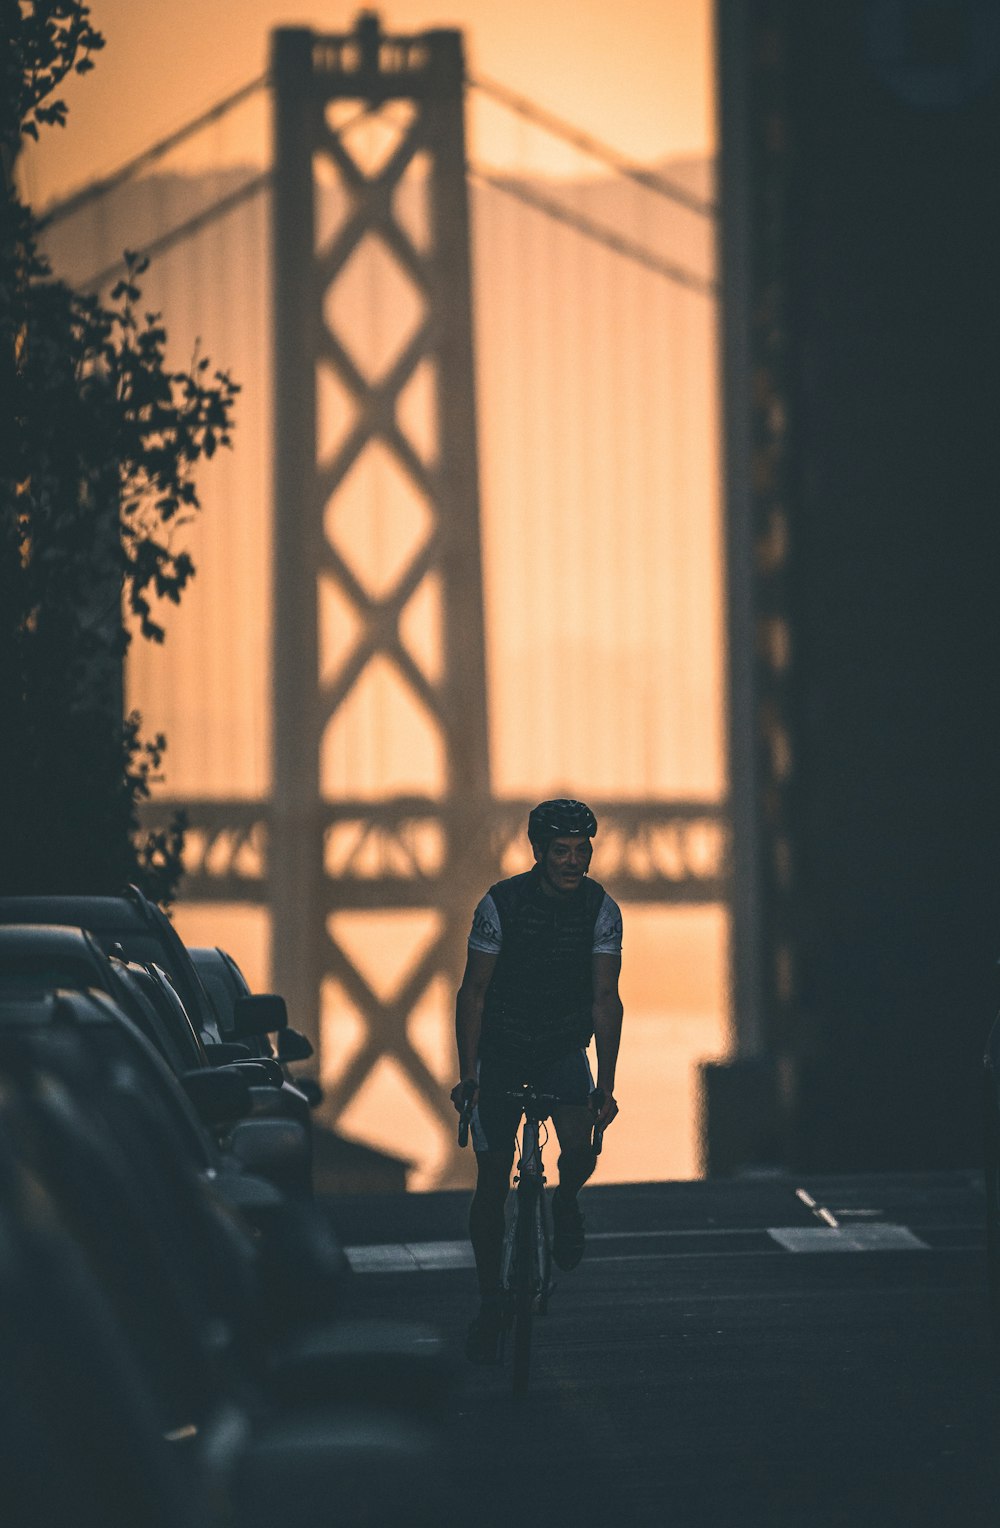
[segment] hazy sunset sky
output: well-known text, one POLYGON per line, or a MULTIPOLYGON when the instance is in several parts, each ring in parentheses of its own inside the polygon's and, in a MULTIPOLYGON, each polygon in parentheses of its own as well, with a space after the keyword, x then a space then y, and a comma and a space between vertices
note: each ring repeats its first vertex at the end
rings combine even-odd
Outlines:
MULTIPOLYGON (((710 299, 494 192, 474 177, 473 239, 492 784, 498 796, 581 794, 617 799, 719 797, 724 790, 715 313, 710 299), (523 552, 530 535, 564 549, 557 580, 523 552)), ((152 311, 164 311, 179 364, 198 342, 242 381, 235 450, 212 465, 204 515, 186 534, 199 573, 163 648, 136 643, 129 662, 129 701, 170 738, 166 788, 184 797, 257 798, 270 792, 271 489, 267 198, 259 196, 154 260, 142 289, 152 311)), ((463 31, 470 74, 491 77, 641 163, 679 161, 677 176, 709 195, 715 127, 710 0, 394 0, 381 13, 386 32, 412 34, 443 26, 463 31)), ((359 6, 339 0, 92 0, 92 18, 108 42, 92 73, 67 82, 68 128, 48 130, 21 163, 22 186, 37 210, 118 167, 266 72, 274 27, 300 24, 328 34, 353 31, 359 6)), ((630 908, 624 992, 631 1030, 617 1081, 635 1125, 612 1138, 603 1165, 604 1181, 687 1176, 699 1170, 693 1063, 726 1047, 726 912, 721 906, 630 908)), ((132 184, 54 226, 54 268, 79 281, 176 224, 270 162, 268 94, 261 89, 132 184)), ((470 161, 568 180, 570 204, 708 280, 714 268, 713 222, 623 182, 473 89, 467 101, 470 161)), ((359 680, 324 735, 321 778, 329 798, 442 792, 446 772, 434 722, 380 655, 359 680)), ((333 539, 363 582, 379 588, 429 523, 407 482, 373 446, 338 501, 333 539)), ((435 1187, 453 1145, 388 1055, 341 1115, 336 1128, 418 1162, 410 1186, 435 1187)), ((437 911, 388 909, 339 919, 336 936, 375 986, 434 934, 437 911)), ((372 253, 338 288, 337 332, 357 357, 405 321, 405 305, 372 253)), ((181 904, 176 917, 185 939, 230 948, 258 990, 269 986, 267 913, 181 904)), ((409 1019, 408 1034, 443 1087, 453 1069, 453 994, 438 981, 409 1019)), ((322 1073, 331 1088, 364 1040, 365 1027, 347 992, 330 982, 323 1001, 322 1073)), ((358 613, 329 577, 323 579, 320 668, 329 679, 357 642, 358 613)), ((399 628, 419 667, 442 661, 433 575, 408 604, 399 628)), ((352 419, 350 399, 319 399, 333 435, 352 419)), ((332 227, 340 205, 327 185, 322 193, 332 227)), ((671 864, 673 840, 654 851, 671 864)))
MULTIPOLYGON (((394 0, 380 12, 387 31, 412 32, 449 25, 465 31, 467 63, 539 102, 639 160, 710 154, 714 145, 710 0, 494 0, 394 0)), ((282 0, 92 0, 92 18, 108 42, 93 74, 71 81, 63 92, 71 108, 68 128, 48 130, 24 166, 28 194, 39 207, 124 161, 266 69, 270 29, 280 25, 306 25, 328 33, 352 30, 359 5, 282 0)))

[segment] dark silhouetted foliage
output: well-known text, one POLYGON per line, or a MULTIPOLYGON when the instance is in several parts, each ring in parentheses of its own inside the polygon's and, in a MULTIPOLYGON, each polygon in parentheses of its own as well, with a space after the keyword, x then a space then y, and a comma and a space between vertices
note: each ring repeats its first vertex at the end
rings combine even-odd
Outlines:
MULTIPOLYGON (((36 219, 16 196, 5 153, 3 249, 0 273, 0 334, 3 338, 5 444, 0 459, 0 892, 115 891, 134 880, 159 901, 171 899, 181 872, 184 821, 161 833, 142 833, 137 812, 159 770, 166 741, 142 739, 138 714, 123 719, 122 665, 133 623, 148 640, 163 641, 153 599, 177 601, 195 569, 175 536, 200 505, 193 474, 196 463, 229 443, 236 384, 197 355, 185 372, 169 369, 160 314, 141 311, 138 280, 146 263, 133 254, 107 305, 55 278, 38 245, 36 219)), ((103 45, 84 4, 24 1, 3 7, 9 101, 14 90, 21 134, 37 138, 38 124, 63 124, 66 106, 52 95, 67 74, 90 67, 89 53, 103 45)), ((11 147, 12 125, 5 118, 3 147, 11 147)))

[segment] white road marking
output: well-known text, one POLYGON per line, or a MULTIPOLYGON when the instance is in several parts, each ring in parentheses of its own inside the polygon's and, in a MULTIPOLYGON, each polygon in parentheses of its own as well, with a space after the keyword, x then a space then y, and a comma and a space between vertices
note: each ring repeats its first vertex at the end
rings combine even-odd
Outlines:
POLYGON ((364 1273, 382 1273, 436 1271, 446 1269, 475 1267, 471 1246, 467 1241, 434 1242, 347 1247, 346 1254, 354 1271, 364 1273))
POLYGON ((803 1188, 798 1188, 795 1192, 796 1197, 809 1208, 811 1212, 827 1226, 832 1229, 838 1229, 839 1223, 835 1215, 827 1208, 821 1205, 803 1188))
MULTIPOLYGON (((733 1237, 767 1235, 782 1250, 794 1253, 910 1251, 933 1250, 905 1226, 885 1223, 867 1223, 844 1228, 831 1226, 750 1228, 593 1233, 588 1240, 605 1242, 658 1238, 669 1241, 693 1237, 733 1237)), ((345 1249, 352 1269, 358 1273, 401 1273, 473 1268, 474 1261, 470 1244, 465 1240, 353 1246, 345 1249)), ((672 1251, 600 1255, 599 1261, 705 1256, 709 1253, 672 1251)), ((762 1249, 753 1253, 721 1250, 716 1256, 773 1255, 762 1249)))
POLYGON ((665 1230, 654 1230, 618 1232, 587 1232, 587 1241, 635 1239, 661 1238, 759 1236, 763 1233, 760 1227, 735 1227, 731 1228, 713 1227, 665 1230))
POLYGON ((854 1225, 849 1228, 809 1227, 768 1228, 768 1235, 787 1251, 797 1253, 908 1251, 929 1250, 928 1245, 905 1226, 883 1223, 854 1225))

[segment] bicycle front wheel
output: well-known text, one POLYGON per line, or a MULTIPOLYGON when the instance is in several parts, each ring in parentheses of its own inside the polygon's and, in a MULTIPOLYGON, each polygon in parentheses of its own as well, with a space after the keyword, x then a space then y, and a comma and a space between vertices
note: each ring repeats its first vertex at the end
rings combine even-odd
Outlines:
POLYGON ((534 1306, 537 1295, 534 1252, 537 1233, 537 1223, 540 1207, 538 1190, 526 1191, 523 1187, 518 1196, 513 1288, 514 1299, 513 1392, 515 1396, 522 1396, 527 1392, 529 1378, 534 1306))

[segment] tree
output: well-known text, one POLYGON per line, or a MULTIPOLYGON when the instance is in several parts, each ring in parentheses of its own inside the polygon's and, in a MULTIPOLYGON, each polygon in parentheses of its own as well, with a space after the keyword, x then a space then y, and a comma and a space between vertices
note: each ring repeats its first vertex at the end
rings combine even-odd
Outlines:
POLYGON ((21 139, 65 122, 66 107, 54 94, 70 71, 85 72, 104 40, 90 26, 88 5, 71 0, 3 0, 9 110, 3 126, 5 220, 0 265, 0 334, 3 342, 5 446, 0 463, 0 890, 114 892, 131 879, 161 901, 171 898, 182 870, 183 822, 178 819, 166 833, 142 834, 137 811, 161 762, 164 738, 143 739, 138 714, 122 719, 122 666, 133 622, 145 638, 161 642, 165 633, 154 617, 154 596, 177 603, 195 570, 177 535, 200 505, 194 474, 198 462, 229 443, 237 385, 198 356, 186 372, 169 369, 161 315, 141 310, 142 258, 126 254, 127 274, 105 303, 56 279, 39 247, 37 219, 17 196, 10 167, 21 139))

